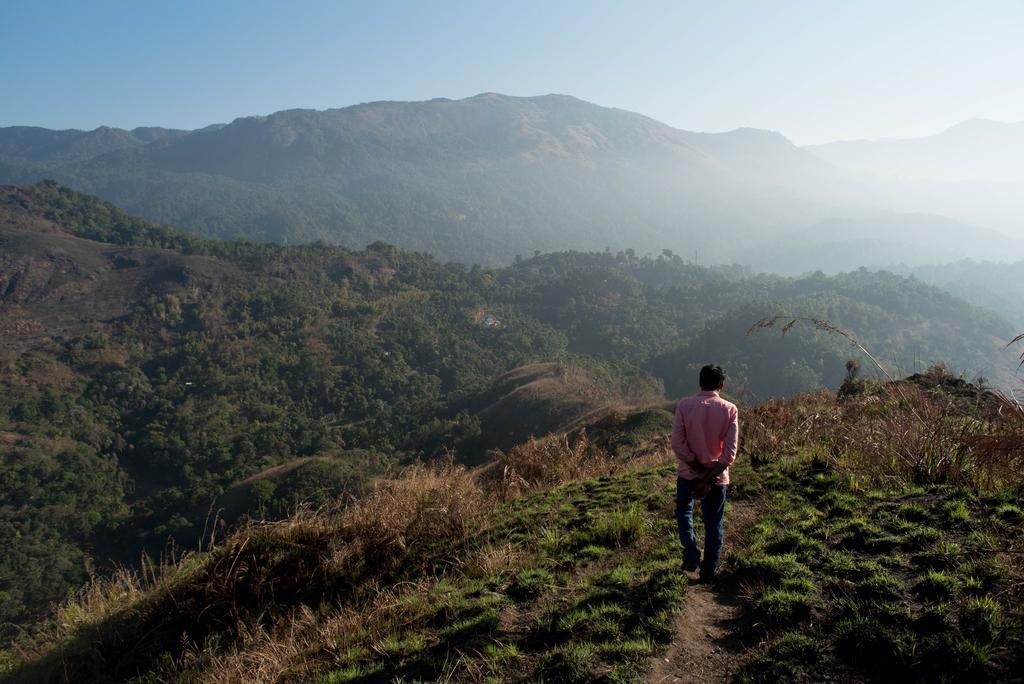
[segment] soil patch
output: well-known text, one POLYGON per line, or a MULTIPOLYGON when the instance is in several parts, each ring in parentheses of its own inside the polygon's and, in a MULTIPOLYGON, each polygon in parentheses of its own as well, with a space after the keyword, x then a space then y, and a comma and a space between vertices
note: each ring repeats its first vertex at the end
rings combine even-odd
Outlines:
MULTIPOLYGON (((697 573, 691 573, 691 581, 680 614, 674 619, 672 640, 667 651, 652 659, 652 668, 644 681, 651 683, 678 682, 729 682, 745 661, 745 656, 755 644, 750 643, 749 619, 744 614, 741 600, 730 582, 709 585, 696 582, 697 573)), ((755 508, 750 502, 741 502, 732 506, 726 517, 726 546, 743 544, 747 530, 755 516, 755 508)), ((722 574, 729 573, 726 566, 722 574)))

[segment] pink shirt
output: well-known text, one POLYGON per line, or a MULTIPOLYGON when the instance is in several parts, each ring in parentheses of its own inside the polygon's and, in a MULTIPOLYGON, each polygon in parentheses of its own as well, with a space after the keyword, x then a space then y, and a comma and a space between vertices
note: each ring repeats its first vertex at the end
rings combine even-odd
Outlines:
MULTIPOLYGON (((738 446, 738 411, 735 405, 721 397, 717 391, 702 391, 695 395, 681 399, 677 405, 672 433, 671 443, 678 460, 677 476, 684 479, 696 479, 700 474, 688 464, 695 462, 707 466, 717 461, 729 465, 735 460, 738 446)), ((729 484, 729 472, 728 468, 716 479, 715 484, 729 484)))

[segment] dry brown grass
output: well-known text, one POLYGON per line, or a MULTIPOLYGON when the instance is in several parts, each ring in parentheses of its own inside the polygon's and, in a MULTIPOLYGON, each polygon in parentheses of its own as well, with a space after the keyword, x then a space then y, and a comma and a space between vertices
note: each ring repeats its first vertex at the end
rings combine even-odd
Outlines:
POLYGON ((488 487, 500 500, 507 500, 539 489, 551 487, 566 482, 612 472, 618 464, 607 452, 591 445, 584 430, 573 441, 566 435, 538 440, 534 438, 505 452, 494 453, 492 476, 487 478, 488 487))
MULTIPOLYGON (((880 361, 851 333, 826 320, 810 317, 775 316, 757 321, 748 332, 748 336, 786 321, 781 329, 783 336, 799 323, 809 323, 819 330, 842 337, 868 357, 889 382, 858 396, 845 395, 841 402, 831 402, 810 396, 776 405, 767 404, 756 413, 746 449, 767 449, 776 454, 799 449, 812 450, 858 478, 900 486, 916 483, 944 483, 979 487, 1024 486, 1024 411, 1018 402, 1000 393, 977 390, 978 400, 971 410, 965 410, 962 400, 940 390, 949 373, 937 365, 923 375, 936 381, 934 392, 912 383, 896 381, 880 361), (993 405, 999 407, 993 416, 990 409, 993 405)), ((1024 340, 1023 333, 1009 344, 1024 340)))
POLYGON ((235 532, 210 554, 195 554, 157 568, 146 564, 140 572, 123 571, 110 578, 96 579, 59 610, 47 630, 19 648, 30 665, 13 675, 13 681, 66 681, 129 677, 133 672, 152 670, 160 653, 171 652, 179 668, 206 651, 207 639, 214 634, 222 645, 246 644, 281 623, 295 624, 296 611, 328 601, 364 612, 383 596, 381 586, 426 575, 429 570, 454 559, 469 534, 478 529, 493 497, 482 489, 475 474, 452 463, 410 467, 397 479, 379 482, 365 495, 333 510, 300 510, 286 521, 250 524, 235 532))
POLYGON ((963 401, 907 382, 880 384, 860 395, 839 399, 827 392, 802 395, 786 401, 771 402, 745 413, 745 432, 742 449, 753 460, 798 455, 819 459, 863 482, 896 488, 916 484, 939 483, 986 488, 1024 485, 1024 414, 1010 407, 983 415, 997 395, 987 395, 986 408, 965 409, 963 401))
POLYGON ((489 513, 501 500, 666 458, 657 448, 635 460, 612 458, 581 435, 572 440, 563 436, 539 439, 495 456, 496 462, 487 468, 470 469, 449 461, 409 467, 396 478, 376 481, 365 494, 329 510, 301 509, 285 521, 248 523, 211 552, 187 555, 178 561, 96 580, 63 606, 34 644, 22 643, 22 656, 31 663, 14 674, 13 681, 67 681, 102 677, 128 678, 137 672, 202 670, 207 681, 239 681, 243 672, 247 681, 273 681, 287 662, 294 663, 307 648, 342 648, 356 631, 373 630, 375 616, 430 577, 452 570, 473 574, 515 564, 515 549, 474 549, 472 540, 485 526, 489 513), (329 618, 318 617, 307 607, 331 604, 329 618), (159 659, 161 653, 171 653, 171 665, 159 659))

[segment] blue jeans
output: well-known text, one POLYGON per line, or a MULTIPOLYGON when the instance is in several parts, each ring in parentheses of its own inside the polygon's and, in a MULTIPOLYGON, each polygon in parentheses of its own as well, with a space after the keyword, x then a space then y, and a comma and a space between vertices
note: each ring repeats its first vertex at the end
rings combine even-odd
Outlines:
MULTIPOLYGON (((702 577, 709 578, 714 577, 719 565, 724 533, 724 516, 727 485, 713 485, 701 501, 701 512, 705 529, 704 560, 700 567, 702 577)), ((677 478, 676 510, 679 538, 684 550, 684 562, 688 565, 698 565, 701 561, 701 554, 693 528, 693 517, 694 499, 692 493, 699 481, 677 478)))

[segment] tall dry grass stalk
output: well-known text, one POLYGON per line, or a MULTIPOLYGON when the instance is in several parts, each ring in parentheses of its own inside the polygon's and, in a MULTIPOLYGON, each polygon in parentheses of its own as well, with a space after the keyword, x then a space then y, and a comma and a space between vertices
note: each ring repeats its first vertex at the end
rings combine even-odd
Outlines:
POLYGON ((622 464, 603 450, 591 444, 584 429, 573 440, 567 435, 542 439, 534 438, 505 452, 495 452, 492 459, 494 464, 486 480, 488 488, 502 501, 570 481, 606 474, 615 471, 622 464))
MULTIPOLYGON (((783 337, 789 332, 800 322, 810 323, 817 329, 832 335, 836 335, 845 339, 867 357, 872 363, 893 385, 898 391, 902 391, 895 378, 885 367, 856 337, 853 333, 844 329, 825 319, 803 316, 772 316, 757 321, 749 328, 746 334, 748 337, 761 330, 773 328, 776 324, 782 321, 787 321, 780 330, 783 337)), ((916 414, 912 404, 910 404, 911 412, 916 414)))
MULTIPOLYGON (((1008 348, 1016 344, 1020 343, 1024 343, 1024 332, 1011 340, 1006 346, 1008 348)), ((1024 351, 1022 351, 1020 357, 1020 362, 1018 368, 1024 367, 1024 351)))
POLYGON ((810 323, 817 329, 827 333, 843 337, 870 359, 875 366, 892 383, 895 379, 877 358, 850 332, 825 319, 803 316, 772 316, 757 321, 749 328, 746 334, 748 337, 761 330, 774 328, 776 324, 782 321, 787 321, 780 330, 783 337, 795 327, 798 322, 805 322, 810 323))

